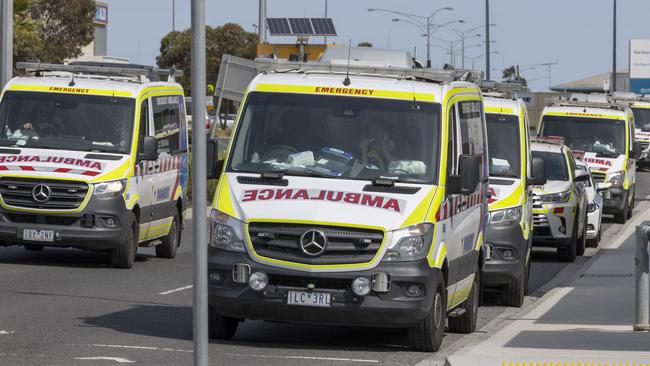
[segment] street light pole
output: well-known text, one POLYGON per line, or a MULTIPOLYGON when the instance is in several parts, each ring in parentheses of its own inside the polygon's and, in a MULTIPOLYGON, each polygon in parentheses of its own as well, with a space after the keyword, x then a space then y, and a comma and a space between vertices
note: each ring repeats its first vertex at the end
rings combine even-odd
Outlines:
POLYGON ((617 0, 613 0, 613 43, 612 41, 613 48, 612 75, 612 79, 610 88, 611 92, 615 92, 617 85, 616 86, 617 80, 617 0))
POLYGON ((13 74, 13 0, 1 0, 0 11, 0 89, 4 87, 7 82, 12 78, 13 74))
MULTIPOLYGON (((325 12, 324 14, 326 19, 328 16, 328 0, 325 0, 325 12)), ((326 46, 327 42, 327 36, 324 36, 323 38, 323 42, 326 46)))
POLYGON ((430 56, 431 40, 430 42, 431 34, 431 29, 430 31, 431 23, 430 18, 427 18, 426 34, 427 38, 427 68, 431 68, 431 60, 430 56))
POLYGON ((192 198, 194 249, 193 322, 193 353, 195 366, 208 366, 208 317, 207 278, 208 274, 207 265, 207 231, 208 223, 205 209, 207 200, 206 135, 204 131, 206 111, 206 41, 205 18, 205 0, 191 0, 191 27, 192 31, 191 56, 191 90, 194 116, 193 120, 192 139, 192 198))
POLYGON ((489 0, 485 0, 485 27, 486 45, 485 50, 486 66, 485 70, 486 74, 486 79, 490 81, 490 27, 489 4, 489 0))

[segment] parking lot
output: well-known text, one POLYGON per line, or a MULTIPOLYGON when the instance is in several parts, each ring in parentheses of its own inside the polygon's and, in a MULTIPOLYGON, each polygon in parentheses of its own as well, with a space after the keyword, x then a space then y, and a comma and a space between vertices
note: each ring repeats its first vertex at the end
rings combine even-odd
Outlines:
MULTIPOLYGON (((157 259, 153 250, 139 248, 136 265, 128 271, 110 268, 108 255, 69 249, 46 249, 42 252, 29 252, 20 247, 0 248, 0 365, 83 365, 108 364, 133 361, 143 365, 172 364, 190 364, 192 359, 192 241, 190 223, 186 220, 182 243, 176 260, 157 259)), ((233 341, 210 342, 210 358, 219 364, 236 365, 339 365, 350 364, 414 365, 432 355, 410 351, 402 330, 304 326, 248 321, 240 327, 233 341)), ((550 289, 559 277, 569 276, 597 250, 588 249, 586 255, 571 264, 556 261, 555 254, 547 249, 535 249, 530 281, 530 302, 550 289)), ((484 300, 486 304, 479 311, 479 329, 499 316, 507 316, 508 308, 500 306, 497 298, 487 293, 484 300)), ((463 335, 446 333, 442 351, 432 356, 441 359, 464 343, 463 335)), ((637 200, 645 200, 650 194, 650 173, 638 172, 637 200)), ((605 241, 622 228, 604 217, 605 241)))

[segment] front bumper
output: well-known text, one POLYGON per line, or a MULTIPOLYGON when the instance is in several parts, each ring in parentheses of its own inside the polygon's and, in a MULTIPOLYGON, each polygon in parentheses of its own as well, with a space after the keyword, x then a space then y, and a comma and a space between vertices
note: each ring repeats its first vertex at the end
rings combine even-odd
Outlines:
POLYGON ((507 285, 511 283, 520 277, 525 266, 525 262, 529 252, 529 242, 524 237, 521 224, 517 222, 512 224, 504 226, 499 226, 491 224, 487 226, 485 242, 491 253, 491 258, 487 258, 483 271, 483 282, 487 287, 507 285), (503 254, 508 250, 512 252, 512 257, 507 257, 503 254))
POLYGON ((367 326, 388 327, 408 327, 423 319, 428 315, 432 305, 432 296, 440 277, 439 271, 429 267, 428 261, 382 263, 372 270, 343 272, 314 273, 279 268, 253 262, 247 254, 228 252, 209 248, 208 268, 213 278, 215 272, 219 274, 219 281, 209 281, 209 303, 211 310, 222 315, 240 319, 253 319, 282 322, 324 325, 367 326), (386 293, 377 293, 373 291, 368 295, 361 297, 354 294, 350 288, 354 279, 361 276, 371 279, 373 274, 379 272, 389 273, 390 277, 390 290, 386 293), (234 283, 232 273, 234 263, 249 264, 252 273, 259 270, 269 276, 269 285, 261 292, 254 291, 246 284, 234 283), (326 292, 331 294, 331 307, 315 307, 287 305, 287 294, 288 290, 326 292), (414 297, 407 295, 406 288, 418 284, 424 291, 422 296, 414 297), (316 287, 309 291, 306 284, 312 284, 316 287))
POLYGON ((4 246, 20 244, 29 244, 56 247, 72 247, 93 250, 110 250, 122 245, 125 239, 130 218, 130 211, 126 208, 122 195, 104 198, 92 197, 82 212, 71 214, 40 214, 9 210, 0 207, 0 246, 4 246), (54 241, 50 242, 30 241, 23 239, 23 229, 52 230, 54 233, 54 241), (110 217, 115 221, 115 225, 110 226, 107 222, 110 217))
POLYGON ((621 187, 611 187, 601 193, 603 197, 603 213, 608 214, 617 214, 623 210, 628 199, 628 191, 621 187))
POLYGON ((587 229, 587 233, 586 238, 589 239, 595 239, 598 235, 599 230, 600 232, 600 225, 601 209, 599 208, 594 211, 588 213, 587 229))
POLYGON ((534 219, 533 238, 533 243, 537 246, 555 247, 556 248, 566 247, 570 242, 573 230, 575 215, 575 207, 566 203, 559 203, 557 204, 545 204, 542 210, 535 209, 533 212, 534 219))

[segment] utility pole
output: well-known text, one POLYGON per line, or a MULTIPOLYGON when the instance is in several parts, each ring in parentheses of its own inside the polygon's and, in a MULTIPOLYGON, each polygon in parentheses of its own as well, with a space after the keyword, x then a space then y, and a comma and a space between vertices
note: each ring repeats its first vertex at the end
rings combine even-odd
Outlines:
POLYGON ((1 0, 0 9, 0 89, 4 87, 9 80, 13 77, 13 0, 1 0))
MULTIPOLYGON (((326 18, 328 18, 328 0, 324 0, 325 2, 325 9, 324 16, 326 18)), ((324 36, 323 38, 323 42, 326 46, 327 42, 327 36, 324 36)))
POLYGON ((208 225, 206 212, 207 190, 206 135, 204 131, 206 111, 206 41, 205 18, 205 0, 191 0, 191 28, 192 32, 191 45, 191 90, 193 105, 193 115, 192 144, 192 190, 194 250, 193 319, 193 344, 194 366, 208 366, 208 312, 207 283, 208 272, 207 267, 207 229, 208 225))
POLYGON ((612 75, 612 79, 610 89, 611 93, 616 91, 617 75, 617 0, 613 0, 613 43, 612 41, 613 48, 612 75))
POLYGON ((172 0, 172 32, 174 32, 176 30, 175 25, 175 0, 172 0))
POLYGON ((265 35, 266 33, 266 0, 259 0, 258 27, 258 35, 260 44, 262 44, 266 43, 265 35))
POLYGON ((431 68, 432 63, 431 62, 430 54, 431 42, 430 40, 431 36, 431 19, 427 18, 426 28, 427 44, 427 68, 431 68))
POLYGON ((485 0, 485 27, 486 45, 485 50, 486 66, 485 70, 486 74, 486 79, 490 81, 490 27, 489 4, 489 0, 485 0))

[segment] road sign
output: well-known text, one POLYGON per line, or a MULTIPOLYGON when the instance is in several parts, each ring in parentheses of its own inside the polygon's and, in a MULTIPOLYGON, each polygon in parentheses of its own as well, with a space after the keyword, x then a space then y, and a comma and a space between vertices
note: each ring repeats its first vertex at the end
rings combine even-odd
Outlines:
POLYGON ((650 40, 630 40, 630 55, 629 59, 630 67, 630 91, 639 94, 650 94, 650 40))

